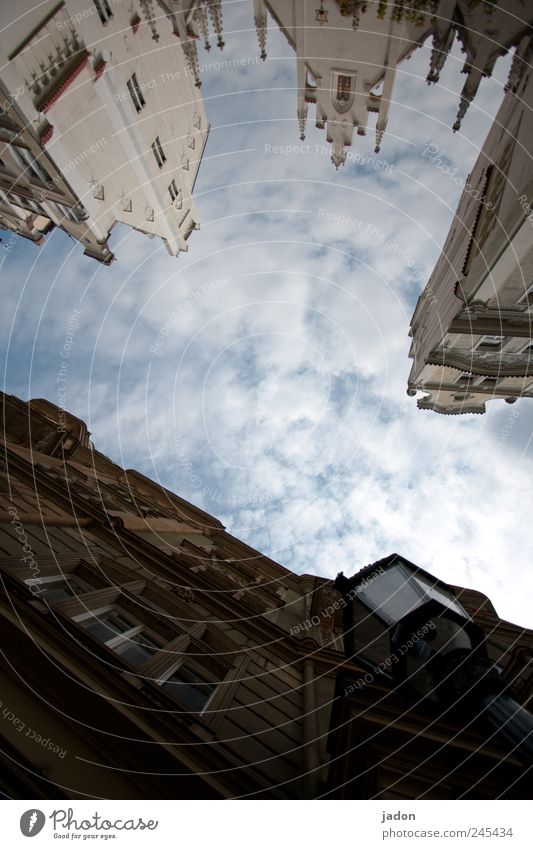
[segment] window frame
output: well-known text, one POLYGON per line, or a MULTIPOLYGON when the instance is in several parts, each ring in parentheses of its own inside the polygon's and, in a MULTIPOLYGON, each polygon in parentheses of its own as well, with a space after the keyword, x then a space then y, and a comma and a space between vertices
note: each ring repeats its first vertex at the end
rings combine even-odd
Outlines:
POLYGON ((183 205, 182 190, 177 186, 175 178, 174 180, 173 178, 168 188, 171 199, 171 205, 175 206, 177 209, 181 209, 183 205))
POLYGON ((109 4, 108 0, 93 0, 96 10, 103 26, 106 26, 108 22, 112 19, 113 13, 109 4))
POLYGON ((140 113, 146 104, 141 87, 140 87, 136 76, 136 72, 133 72, 131 76, 127 81, 127 87, 136 112, 140 113))
POLYGON ((516 304, 525 304, 529 307, 533 307, 533 284, 531 284, 526 290, 523 295, 521 295, 516 304))
POLYGON ((161 169, 167 160, 167 158, 164 152, 159 136, 156 136, 151 145, 152 150, 157 164, 161 169))
MULTIPOLYGON (((29 588, 36 584, 40 587, 53 584, 59 584, 70 587, 72 582, 82 586, 82 591, 75 589, 71 592, 67 592, 66 598, 50 601, 46 596, 46 592, 41 589, 37 597, 48 604, 58 604, 78 599, 83 595, 94 591, 96 588, 90 585, 88 581, 82 578, 74 572, 68 573, 42 576, 38 578, 27 578, 23 579, 23 583, 29 588)), ((60 585, 57 589, 61 589, 60 585)))
POLYGON ((23 175, 29 182, 37 182, 40 186, 47 187, 53 180, 42 164, 33 155, 29 149, 20 145, 12 145, 9 151, 20 167, 24 168, 23 175))
POLYGON ((490 334, 484 334, 475 346, 476 351, 497 353, 503 351, 508 341, 508 337, 490 334), (491 344, 488 340, 499 340, 499 342, 495 344, 491 344))
POLYGON ((463 389, 468 389, 475 385, 475 381, 477 380, 477 376, 469 373, 463 372, 459 376, 454 382, 457 387, 463 389))
POLYGON ((194 655, 192 660, 187 654, 178 661, 172 664, 155 683, 163 690, 171 677, 185 667, 201 678, 206 675, 207 679, 202 683, 206 686, 213 687, 205 702, 200 710, 195 710, 183 700, 171 693, 167 693, 167 695, 191 712, 200 715, 204 713, 215 694, 219 685, 223 681, 225 676, 213 681, 213 673, 208 672, 207 668, 203 669, 202 664, 197 662, 197 655, 194 655))
POLYGON ((126 663, 130 669, 137 671, 153 661, 154 657, 161 652, 165 645, 164 638, 128 611, 117 602, 84 611, 71 617, 72 621, 76 622, 91 638, 112 651, 126 663), (92 619, 101 621, 99 617, 107 613, 115 614, 132 626, 106 640, 103 640, 89 632, 83 622, 92 619), (156 647, 152 656, 137 666, 122 657, 122 653, 118 649, 123 646, 127 648, 132 642, 132 638, 140 635, 141 633, 156 647))
POLYGON ((500 385, 504 379, 492 376, 483 376, 478 384, 479 388, 488 390, 490 389, 496 390, 500 385))

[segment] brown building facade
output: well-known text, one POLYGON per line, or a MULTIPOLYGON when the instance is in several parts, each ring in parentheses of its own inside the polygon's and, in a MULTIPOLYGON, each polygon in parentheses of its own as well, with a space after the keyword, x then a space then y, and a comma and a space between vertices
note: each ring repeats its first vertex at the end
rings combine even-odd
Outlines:
MULTIPOLYGON (((375 664, 373 644, 383 640, 362 617, 358 634, 362 651, 346 661, 343 648, 342 600, 331 581, 309 575, 298 576, 231 536, 219 521, 134 470, 124 470, 94 448, 84 423, 45 401, 24 402, 4 394, 0 516, 1 636, 0 743, 4 793, 12 798, 314 798, 347 795, 355 798, 460 797, 466 784, 487 799, 520 779, 524 769, 483 728, 463 729, 460 719, 433 715, 427 706, 407 706, 384 678, 350 690, 375 664)), ((460 589, 462 603, 487 630, 491 655, 500 666, 516 698, 525 704, 533 693, 530 665, 533 649, 531 633, 501 621, 484 595, 460 589)))

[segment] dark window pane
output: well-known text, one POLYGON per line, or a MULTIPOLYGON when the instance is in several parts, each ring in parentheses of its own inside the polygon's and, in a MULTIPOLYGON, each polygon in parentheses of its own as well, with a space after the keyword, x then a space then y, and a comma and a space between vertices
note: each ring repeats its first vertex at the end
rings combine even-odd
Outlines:
POLYGON ((150 659, 156 652, 158 648, 150 639, 147 635, 141 632, 141 633, 132 637, 127 639, 115 649, 121 656, 125 660, 132 666, 137 667, 150 659))
POLYGON ((108 641, 130 629, 132 625, 119 615, 114 613, 104 613, 99 616, 85 620, 80 623, 89 633, 97 639, 103 642, 108 642, 108 641))
POLYGON ((210 697, 216 688, 216 683, 210 682, 204 678, 194 670, 183 665, 162 684, 163 689, 168 692, 191 710, 197 712, 201 712, 206 705, 210 697))
POLYGON ((40 593, 41 598, 45 598, 47 602, 57 602, 72 598, 73 594, 72 590, 66 585, 64 586, 47 589, 40 593))
MULTIPOLYGON (((38 582, 39 590, 39 597, 49 602, 57 602, 72 598, 91 589, 87 584, 73 575, 72 577, 59 577, 51 581, 42 582, 38 582)), ((26 583, 31 583, 27 580, 26 583)))

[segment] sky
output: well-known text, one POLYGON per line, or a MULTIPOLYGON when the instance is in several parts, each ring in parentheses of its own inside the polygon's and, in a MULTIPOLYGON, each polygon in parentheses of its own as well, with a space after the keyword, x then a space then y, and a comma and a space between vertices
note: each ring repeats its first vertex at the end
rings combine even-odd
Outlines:
POLYGON ((464 184, 502 98, 509 60, 500 59, 493 79, 484 80, 458 134, 451 131, 463 82, 461 53, 454 48, 437 86, 426 86, 430 46, 425 46, 399 68, 387 132, 378 155, 373 154, 373 133, 356 138, 346 165, 335 171, 324 131, 315 128, 311 105, 305 143, 300 142, 296 115, 296 67, 294 53, 269 19, 267 62, 260 62, 249 0, 224 2, 224 52, 200 53, 202 92, 211 130, 194 193, 202 229, 190 236, 188 253, 170 258, 161 242, 117 225, 109 244, 118 259, 109 269, 83 256, 81 247, 59 230, 50 234, 40 249, 20 238, 2 251, 3 303, 0 319, 5 391, 25 399, 42 397, 59 404, 61 350, 73 315, 76 322, 66 383, 66 409, 87 422, 96 448, 126 468, 135 468, 222 520, 229 532, 296 572, 333 577, 340 571, 350 574, 395 550, 443 580, 487 593, 502 618, 533 628, 530 600, 533 594, 531 522, 532 486, 531 401, 488 402, 486 415, 443 416, 416 408, 416 400, 406 396, 410 317, 442 247, 464 184))

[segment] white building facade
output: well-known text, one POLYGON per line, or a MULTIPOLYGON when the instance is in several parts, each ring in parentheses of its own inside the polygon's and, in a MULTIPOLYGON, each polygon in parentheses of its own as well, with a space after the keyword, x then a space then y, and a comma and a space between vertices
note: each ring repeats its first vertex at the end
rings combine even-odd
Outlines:
POLYGON ((412 342, 410 356, 413 360, 407 394, 415 395, 422 390, 417 407, 450 414, 485 412, 485 401, 499 397, 513 404, 520 396, 533 397, 533 80, 530 68, 533 38, 526 35, 517 51, 507 93, 467 182, 439 260, 419 301, 411 321, 412 342))
POLYGON ((204 38, 208 48, 210 26, 222 47, 221 0, 171 0, 166 3, 147 0, 68 0, 36 4, 23 0, 16 7, 4 6, 1 14, 3 31, 0 79, 0 227, 40 243, 45 233, 57 225, 85 246, 85 254, 108 265, 114 258, 107 244, 111 229, 118 221, 150 236, 159 236, 172 256, 187 249, 187 239, 199 223, 191 196, 209 130, 201 97, 196 39, 204 38))
MULTIPOLYGON (((456 36, 466 57, 463 71, 466 75, 454 127, 457 131, 482 78, 491 74, 497 58, 518 44, 533 22, 533 6, 521 0, 510 0, 503 5, 465 0, 399 0, 395 2, 364 2, 360 0, 254 0, 254 17, 262 59, 267 56, 267 10, 297 55, 297 112, 301 138, 304 138, 309 103, 315 105, 316 127, 326 130, 327 140, 332 146, 332 161, 337 168, 344 163, 354 135, 366 135, 369 113, 375 113, 375 152, 379 151, 388 120, 397 67, 404 61, 431 35, 434 40, 427 80, 435 84, 456 36)), ((511 73, 515 75, 519 69, 515 66, 511 73)))

